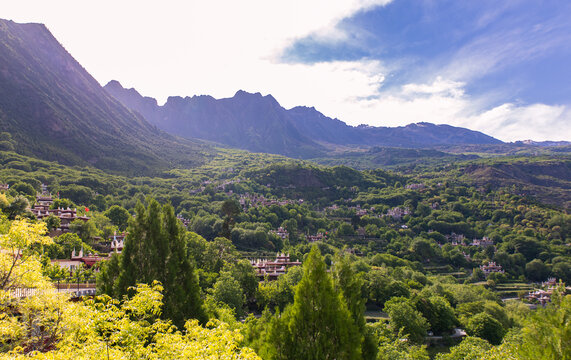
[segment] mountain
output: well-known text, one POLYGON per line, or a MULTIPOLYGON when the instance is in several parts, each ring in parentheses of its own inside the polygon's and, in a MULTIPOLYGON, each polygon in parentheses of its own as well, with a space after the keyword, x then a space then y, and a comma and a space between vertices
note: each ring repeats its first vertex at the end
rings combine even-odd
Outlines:
POLYGON ((297 158, 309 155, 319 155, 326 149, 299 131, 290 120, 287 113, 271 95, 263 96, 259 93, 251 94, 239 90, 233 98, 217 100, 210 96, 178 97, 169 97, 165 105, 161 106, 156 105, 156 100, 147 97, 143 97, 133 89, 126 90, 116 81, 112 81, 105 86, 106 90, 126 106, 141 114, 151 122, 163 130, 188 138, 195 138, 213 141, 232 147, 258 152, 275 153, 297 158))
POLYGON ((6 150, 14 150, 20 153, 72 165, 89 165, 122 173, 145 174, 168 168, 175 164, 182 166, 192 166, 203 159, 202 153, 208 150, 204 145, 175 137, 164 132, 124 106, 107 93, 100 85, 59 43, 43 24, 20 24, 0 19, 0 104, 1 146, 6 150))
POLYGON ((502 142, 482 133, 462 128, 445 125, 436 125, 422 122, 401 127, 350 126, 338 119, 329 118, 312 107, 296 107, 286 110, 271 95, 263 96, 259 93, 252 94, 239 90, 232 98, 216 99, 210 96, 170 97, 164 105, 159 106, 154 98, 144 97, 134 89, 124 89, 118 81, 111 81, 104 87, 108 92, 126 106, 139 113, 159 128, 184 137, 210 140, 230 146, 258 152, 267 152, 302 158, 312 158, 326 155, 333 149, 348 147, 376 146, 410 148, 422 148, 440 145, 475 144, 501 144, 502 142))

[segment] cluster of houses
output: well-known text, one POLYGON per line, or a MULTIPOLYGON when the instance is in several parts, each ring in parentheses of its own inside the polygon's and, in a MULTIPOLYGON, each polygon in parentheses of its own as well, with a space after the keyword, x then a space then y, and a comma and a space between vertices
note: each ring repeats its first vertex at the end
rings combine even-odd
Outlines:
POLYGON ((504 270, 503 270, 501 265, 497 264, 494 262, 488 262, 487 264, 481 265, 479 267, 487 278, 489 274, 494 273, 504 273, 504 270))
POLYGON ((401 220, 405 215, 409 215, 411 212, 409 208, 405 207, 395 207, 388 210, 386 216, 392 217, 395 220, 401 220))
POLYGON ((36 202, 30 211, 39 219, 43 219, 52 215, 60 219, 60 226, 50 235, 55 236, 65 233, 69 231, 69 225, 75 220, 89 221, 90 218, 85 216, 77 216, 77 208, 71 209, 69 208, 65 209, 61 208, 53 209, 50 208, 53 203, 53 198, 49 193, 45 192, 36 196, 36 202))
POLYGON ((275 205, 284 206, 290 204, 303 204, 303 199, 294 200, 284 199, 267 199, 262 195, 245 193, 247 194, 240 195, 239 203, 245 211, 249 207, 268 206, 275 205))
MULTIPOLYGON (((239 179, 234 179, 236 180, 227 180, 221 183, 218 183, 215 187, 216 190, 225 191, 227 186, 228 186, 235 183, 239 183, 243 180, 239 179)), ((190 190, 189 193, 192 195, 200 193, 206 190, 206 186, 212 184, 216 183, 215 182, 211 180, 206 180, 201 183, 201 185, 199 188, 190 190)), ((230 191, 226 194, 231 194, 234 192, 230 191)), ((233 171, 233 168, 229 170, 233 171)))
POLYGON ((258 277, 271 280, 275 280, 280 276, 286 273, 288 269, 292 267, 301 265, 301 262, 297 261, 290 261, 290 254, 276 253, 276 260, 260 259, 250 260, 252 265, 254 268, 258 277))
POLYGON ((357 205, 353 207, 349 207, 350 210, 355 210, 357 216, 363 216, 368 214, 370 210, 372 212, 374 211, 374 207, 372 207, 369 209, 367 209, 361 208, 360 204, 357 204, 357 205))
POLYGON ((9 188, 9 184, 6 184, 0 183, 0 191, 7 191, 9 188))
POLYGON ((318 233, 314 235, 307 235, 306 237, 308 241, 308 242, 312 243, 314 242, 323 241, 327 239, 327 235, 322 233, 318 233))
POLYGON ((108 259, 113 253, 121 253, 124 247, 124 243, 127 233, 117 234, 115 233, 110 239, 110 252, 107 256, 103 256, 89 253, 84 255, 84 250, 82 247, 77 253, 75 248, 73 251, 70 259, 59 259, 51 260, 52 265, 57 265, 67 270, 71 273, 78 269, 82 268, 89 269, 93 267, 97 262, 108 259))
POLYGON ((460 234, 453 233, 444 236, 452 246, 466 245, 470 246, 483 247, 494 246, 494 242, 490 238, 485 236, 481 239, 474 238, 471 243, 467 243, 465 235, 460 234))
POLYGON ((546 282, 542 282, 541 287, 544 289, 539 289, 531 291, 523 297, 527 300, 533 303, 537 303, 544 306, 547 303, 551 301, 551 297, 555 289, 556 284, 556 280, 554 277, 550 277, 546 282))

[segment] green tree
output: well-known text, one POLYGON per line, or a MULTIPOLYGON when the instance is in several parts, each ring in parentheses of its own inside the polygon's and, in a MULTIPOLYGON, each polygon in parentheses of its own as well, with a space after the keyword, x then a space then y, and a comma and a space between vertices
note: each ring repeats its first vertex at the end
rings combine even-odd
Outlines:
POLYGON ((94 222, 90 221, 86 221, 79 219, 75 219, 69 226, 69 230, 74 233, 78 235, 83 241, 88 243, 92 243, 94 238, 98 235, 98 232, 94 222))
POLYGON ((105 212, 105 216, 109 218, 113 224, 117 226, 119 230, 124 231, 128 225, 128 221, 131 217, 128 211, 124 208, 118 205, 114 205, 105 212))
POLYGON ((175 325, 182 326, 187 318, 196 318, 202 322, 206 321, 206 316, 203 310, 198 280, 191 261, 186 255, 184 230, 174 213, 174 209, 169 205, 160 206, 156 200, 149 198, 147 209, 139 202, 135 208, 136 218, 131 221, 128 231, 129 235, 125 241, 125 246, 121 255, 120 273, 114 285, 114 295, 119 296, 127 294, 130 287, 138 283, 150 284, 157 279, 164 285, 164 316, 172 320, 175 325))
POLYGON ((458 323, 458 321, 451 306, 445 298, 440 296, 433 296, 426 298, 420 296, 414 299, 414 303, 417 310, 421 312, 423 316, 427 319, 430 325, 430 329, 435 333, 442 334, 451 331, 458 323))
POLYGON ((363 359, 375 359, 377 352, 376 344, 371 331, 367 328, 364 316, 366 296, 364 286, 363 274, 356 274, 352 268, 348 256, 344 256, 337 254, 335 258, 333 277, 336 289, 342 293, 346 301, 355 325, 362 336, 361 353, 363 359))
POLYGON ((21 182, 19 182, 11 186, 11 190, 12 189, 18 192, 18 193, 30 196, 35 196, 36 194, 36 189, 31 185, 27 183, 21 182))
POLYGON ((10 204, 4 211, 6 215, 7 215, 9 219, 14 219, 18 216, 24 216, 29 213, 28 209, 30 206, 28 199, 23 196, 19 195, 14 198, 10 204))
POLYGON ((302 279, 296 288, 294 303, 286 308, 281 316, 276 317, 269 331, 269 341, 263 351, 268 359, 306 359, 311 360, 334 359, 360 359, 361 341, 358 329, 354 323, 343 296, 335 291, 332 279, 326 271, 326 266, 317 246, 313 246, 304 264, 302 279))
POLYGON ((542 281, 546 280, 550 272, 548 267, 544 264, 542 260, 538 259, 535 259, 525 265, 525 271, 527 278, 533 281, 542 281))
POLYGON ((224 216, 224 222, 223 227, 222 236, 230 238, 230 233, 233 226, 239 213, 241 212, 241 208, 239 203, 234 199, 226 199, 221 206, 221 212, 224 216))
POLYGON ((523 338, 518 347, 518 353, 522 359, 556 360, 555 359, 567 360, 571 359, 571 295, 566 295, 561 298, 557 293, 553 298, 552 303, 543 308, 531 313, 524 323, 525 325, 522 331, 523 338))
POLYGON ((481 359, 486 352, 491 349, 491 345, 485 340, 477 337, 467 337, 459 344, 451 348, 449 353, 445 354, 438 354, 435 359, 438 360, 477 360, 481 359))
POLYGON ((44 221, 46 223, 48 230, 53 230, 59 228, 61 224, 61 222, 60 218, 52 214, 45 218, 44 221))
POLYGON ((227 271, 222 271, 216 282, 210 292, 212 296, 217 302, 221 302, 228 305, 232 309, 234 310, 237 317, 241 317, 244 313, 243 306, 244 306, 245 298, 244 293, 238 281, 232 277, 231 273, 227 271))
POLYGON ((496 345, 500 344, 505 334, 505 331, 501 323, 489 314, 484 312, 472 316, 468 321, 466 325, 466 330, 469 335, 479 337, 488 341, 492 344, 496 345))
POLYGON ((394 297, 385 304, 384 310, 389 316, 389 323, 394 333, 398 333, 402 332, 407 335, 412 342, 419 343, 423 341, 429 326, 428 321, 424 318, 420 312, 416 310, 408 303, 406 299, 399 297, 394 297))
POLYGON ((239 282, 240 286, 244 292, 245 297, 247 302, 253 302, 255 298, 256 292, 258 288, 258 278, 254 269, 250 262, 250 261, 243 259, 229 266, 229 270, 231 273, 233 278, 239 282))

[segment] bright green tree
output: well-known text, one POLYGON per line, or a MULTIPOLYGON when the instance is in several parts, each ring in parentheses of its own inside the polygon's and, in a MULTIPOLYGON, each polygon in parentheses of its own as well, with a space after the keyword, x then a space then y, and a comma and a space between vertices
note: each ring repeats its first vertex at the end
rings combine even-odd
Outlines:
POLYGON ((221 302, 228 305, 232 309, 235 311, 236 316, 241 317, 244 312, 243 308, 245 300, 244 293, 238 281, 232 277, 231 273, 223 270, 211 290, 211 295, 217 302, 221 302))
POLYGON ((419 343, 423 341, 429 326, 428 321, 424 318, 420 312, 416 310, 408 303, 406 299, 399 297, 394 297, 385 304, 384 310, 389 316, 389 323, 394 333, 399 333, 402 331, 403 334, 407 335, 412 342, 419 343))
POLYGON ((523 338, 518 348, 518 355, 523 359, 567 360, 571 359, 571 295, 560 296, 556 293, 552 300, 552 303, 543 308, 531 313, 524 323, 526 324, 522 330, 523 338))
POLYGON ((477 337, 467 337, 459 344, 451 348, 449 353, 445 354, 439 354, 436 356, 436 360, 479 360, 487 351, 491 349, 491 345, 487 341, 477 337))
POLYGON ((361 337, 348 309, 345 300, 342 295, 336 292, 331 277, 326 271, 326 266, 317 247, 313 246, 304 264, 304 271, 302 279, 296 288, 294 303, 286 308, 281 316, 275 318, 269 332, 269 342, 263 351, 268 359, 303 359, 312 360, 335 359, 359 359, 361 355, 361 337))
POLYGON ((489 314, 484 312, 472 316, 468 321, 466 325, 466 330, 468 334, 472 336, 476 336, 484 339, 488 341, 492 344, 497 345, 501 343, 502 339, 505 334, 505 331, 501 323, 489 314))
POLYGON ((377 352, 375 340, 371 331, 367 328, 364 316, 366 297, 364 286, 363 274, 356 274, 352 267, 347 255, 336 254, 333 276, 336 289, 342 293, 347 303, 348 308, 355 324, 362 336, 361 352, 363 359, 375 359, 377 352))

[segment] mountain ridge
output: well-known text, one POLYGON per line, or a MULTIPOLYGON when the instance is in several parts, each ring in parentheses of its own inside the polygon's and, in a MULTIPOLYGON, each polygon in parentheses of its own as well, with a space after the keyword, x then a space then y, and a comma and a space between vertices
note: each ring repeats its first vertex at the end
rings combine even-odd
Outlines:
POLYGON ((12 146, 17 152, 71 165, 89 165, 118 172, 149 173, 166 169, 176 163, 190 167, 197 162, 205 149, 203 145, 184 139, 179 139, 159 129, 144 118, 124 106, 107 92, 67 51, 43 24, 19 24, 12 21, 0 19, 0 121, 3 133, 9 134, 12 146), (180 153, 188 154, 186 160, 180 153))
POLYGON ((309 158, 323 156, 336 147, 371 147, 376 146, 414 148, 421 148, 439 145, 467 144, 499 144, 501 141, 480 132, 448 125, 439 125, 423 122, 396 127, 351 126, 336 118, 329 118, 313 107, 297 106, 290 109, 284 109, 271 94, 265 95, 238 90, 233 97, 216 99, 209 95, 188 97, 172 96, 168 98, 164 105, 159 105, 155 99, 143 96, 134 89, 126 89, 117 80, 113 80, 103 87, 119 101, 129 108, 139 113, 156 126, 166 131, 188 138, 197 138, 213 141, 251 151, 273 153, 300 158, 309 158))

